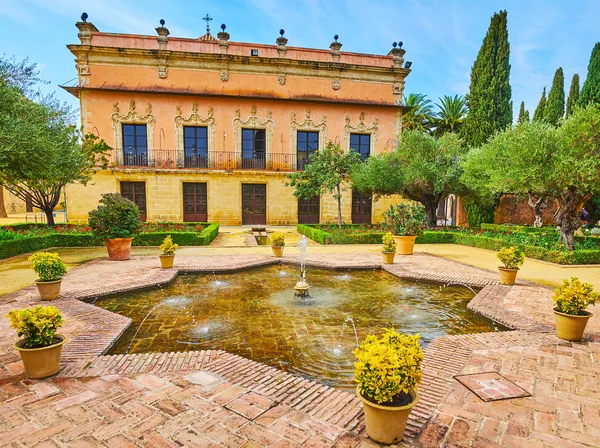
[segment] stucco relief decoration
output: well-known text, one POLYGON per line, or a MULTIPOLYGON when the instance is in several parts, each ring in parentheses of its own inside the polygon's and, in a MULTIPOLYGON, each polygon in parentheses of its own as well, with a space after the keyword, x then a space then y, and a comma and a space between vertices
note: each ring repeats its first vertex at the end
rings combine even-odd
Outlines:
POLYGON ((136 103, 132 99, 129 104, 129 109, 125 115, 121 114, 118 102, 113 103, 113 112, 111 115, 111 120, 113 124, 114 144, 113 156, 116 157, 118 162, 118 158, 123 156, 123 145, 122 124, 145 124, 147 128, 148 159, 149 165, 152 165, 154 158, 154 132, 155 118, 152 114, 152 106, 149 102, 146 106, 146 110, 144 115, 140 114, 136 109, 136 103))
POLYGON ((374 153, 377 148, 377 143, 379 135, 378 123, 378 119, 374 118, 370 126, 365 123, 365 113, 361 112, 359 116, 359 123, 354 126, 351 123, 351 119, 349 115, 345 115, 344 138, 344 145, 345 151, 350 151, 350 133, 371 134, 371 152, 374 153))
POLYGON ((196 101, 192 106, 192 112, 188 118, 184 117, 181 112, 181 106, 176 107, 177 115, 174 120, 175 124, 175 132, 177 145, 178 165, 182 164, 184 153, 184 126, 207 126, 208 148, 209 154, 215 150, 215 144, 216 122, 213 113, 213 107, 209 106, 207 109, 207 115, 204 119, 198 112, 198 104, 196 101))
POLYGON ((78 70, 79 75, 82 76, 87 76, 90 74, 89 69, 88 58, 88 54, 89 53, 85 52, 84 53, 80 53, 78 57, 76 66, 78 70))
POLYGON ((322 150, 325 145, 327 134, 327 129, 326 116, 322 115, 320 123, 316 123, 312 120, 310 108, 307 108, 304 121, 300 122, 297 120, 297 116, 295 112, 291 112, 290 129, 290 140, 292 144, 292 153, 296 155, 297 147, 297 131, 304 131, 319 132, 319 149, 322 150))
POLYGON ((220 73, 220 77, 223 82, 227 82, 229 78, 229 72, 226 70, 221 70, 220 73))
POLYGON ((341 82, 340 78, 334 78, 332 81, 332 86, 334 90, 339 90, 341 86, 341 82))
POLYGON ((280 85, 285 85, 286 83, 286 74, 279 74, 278 77, 278 81, 280 85))
POLYGON ((401 106, 402 102, 403 94, 405 85, 405 81, 403 80, 398 80, 400 81, 394 83, 393 86, 393 94, 398 96, 395 99, 394 103, 401 106))
POLYGON ((159 78, 163 78, 163 79, 168 77, 167 57, 163 56, 162 56, 158 58, 159 65, 158 66, 158 74, 159 78))
POLYGON ((267 110, 265 120, 261 120, 259 115, 257 115, 257 109, 256 105, 252 105, 249 118, 244 121, 241 117, 241 112, 239 108, 235 112, 235 117, 233 120, 233 126, 234 132, 233 136, 234 142, 234 149, 236 153, 241 153, 242 128, 249 129, 265 129, 266 133, 266 153, 267 155, 272 153, 273 138, 275 124, 272 118, 272 112, 267 110))

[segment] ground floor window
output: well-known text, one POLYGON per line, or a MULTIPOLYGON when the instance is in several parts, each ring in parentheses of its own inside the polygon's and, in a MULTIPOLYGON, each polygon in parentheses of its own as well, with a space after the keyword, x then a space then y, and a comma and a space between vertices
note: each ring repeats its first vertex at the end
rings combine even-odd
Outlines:
POLYGON ((207 213, 207 183, 183 183, 183 196, 184 218, 184 222, 205 222, 208 220, 207 213))
POLYGON ((120 182, 121 195, 126 198, 130 200, 135 203, 138 207, 140 212, 140 217, 141 221, 146 221, 146 199, 145 182, 120 182))

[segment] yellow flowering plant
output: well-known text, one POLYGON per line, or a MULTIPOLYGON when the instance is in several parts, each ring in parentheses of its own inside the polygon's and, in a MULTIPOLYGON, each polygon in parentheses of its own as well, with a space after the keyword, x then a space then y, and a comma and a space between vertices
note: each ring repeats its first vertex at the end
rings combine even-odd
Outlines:
POLYGON ((173 243, 172 237, 170 235, 166 237, 165 237, 162 243, 159 247, 161 251, 162 251, 164 255, 174 255, 179 246, 178 244, 173 243))
POLYGON ((283 247, 285 244, 285 236, 283 233, 279 232, 274 232, 271 236, 271 245, 275 247, 283 247))
POLYGON ((27 259, 32 262, 33 268, 41 281, 56 281, 61 279, 67 272, 66 264, 61 259, 58 253, 42 252, 36 252, 27 259))
POLYGON ((34 307, 17 310, 11 310, 6 316, 10 322, 10 327, 16 329, 19 337, 24 336, 25 343, 21 348, 39 348, 49 346, 58 341, 54 341, 57 328, 63 325, 63 317, 55 306, 43 306, 39 305, 34 307))
POLYGON ((593 287, 590 283, 582 283, 576 276, 569 279, 564 279, 562 285, 555 289, 552 297, 555 304, 555 310, 561 313, 572 315, 587 315, 586 309, 589 305, 593 305, 600 300, 600 294, 594 292, 593 287))
POLYGON ((386 329, 381 336, 369 335, 353 353, 357 359, 354 364, 355 370, 355 380, 362 396, 378 404, 384 404, 393 402, 394 398, 401 393, 408 394, 410 389, 415 389, 422 377, 421 366, 423 359, 423 351, 419 343, 420 338, 419 334, 411 336, 397 333, 394 329, 386 329))
POLYGON ((385 252, 395 252, 396 250, 396 243, 392 233, 390 232, 386 232, 383 236, 382 241, 383 243, 383 247, 382 251, 385 252))
POLYGON ((518 246, 513 246, 509 248, 504 248, 500 250, 497 254, 497 258, 504 264, 504 269, 519 269, 524 262, 525 258, 525 254, 518 246))

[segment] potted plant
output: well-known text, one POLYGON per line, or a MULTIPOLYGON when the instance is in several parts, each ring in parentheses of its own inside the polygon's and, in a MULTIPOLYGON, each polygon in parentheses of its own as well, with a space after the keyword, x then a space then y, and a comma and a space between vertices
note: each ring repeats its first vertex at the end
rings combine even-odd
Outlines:
POLYGON ((559 338, 571 341, 581 341, 588 320, 593 314, 585 310, 588 306, 600 301, 600 294, 594 292, 592 284, 586 283, 582 283, 577 277, 573 277, 569 280, 565 279, 561 285, 555 289, 552 297, 555 304, 554 312, 555 316, 557 335, 559 338))
POLYGON ((419 342, 419 334, 412 336, 400 334, 392 329, 387 329, 380 337, 369 335, 353 353, 357 359, 355 363, 355 380, 358 384, 356 392, 363 404, 367 433, 371 439, 382 444, 392 444, 401 442, 410 412, 418 401, 417 385, 422 378, 421 365, 423 358, 423 352, 419 342))
POLYGON ((403 255, 412 255, 414 250, 414 246, 417 236, 421 235, 427 226, 426 216, 422 205, 414 203, 410 204, 400 203, 401 204, 392 205, 384 214, 387 227, 393 233, 397 248, 395 253, 403 255))
POLYGON ((386 232, 382 238, 383 242, 382 254, 383 258, 383 264, 393 264, 396 251, 396 243, 393 234, 390 232, 386 232))
POLYGON ((271 236, 271 245, 274 257, 282 257, 285 243, 285 235, 280 232, 274 232, 271 236))
POLYGON ((63 325, 63 319, 58 309, 53 306, 35 306, 35 307, 18 310, 11 310, 6 316, 10 322, 10 326, 16 329, 18 336, 24 336, 24 338, 16 342, 14 346, 19 352, 24 365, 27 376, 31 378, 44 378, 54 374, 60 369, 60 357, 63 345, 66 341, 66 337, 56 334, 56 329, 63 325))
POLYGON ((518 246, 511 246, 513 247, 500 249, 497 254, 497 258, 505 265, 498 267, 500 274, 500 282, 505 285, 514 285, 518 271, 524 262, 525 258, 524 252, 518 246))
POLYGON ((139 232, 140 226, 140 218, 139 209, 136 204, 116 193, 107 193, 102 195, 98 208, 89 212, 88 224, 91 228, 95 236, 106 241, 106 246, 110 260, 120 261, 130 259, 130 254, 132 237, 139 232))
POLYGON ((36 252, 27 259, 32 262, 33 268, 39 278, 35 281, 41 300, 53 300, 59 297, 62 279, 67 271, 66 266, 57 253, 41 252, 36 252))
POLYGON ((172 237, 170 236, 165 237, 162 243, 159 247, 163 254, 159 255, 160 259, 162 269, 172 268, 174 261, 174 255, 179 246, 178 244, 173 243, 172 237))

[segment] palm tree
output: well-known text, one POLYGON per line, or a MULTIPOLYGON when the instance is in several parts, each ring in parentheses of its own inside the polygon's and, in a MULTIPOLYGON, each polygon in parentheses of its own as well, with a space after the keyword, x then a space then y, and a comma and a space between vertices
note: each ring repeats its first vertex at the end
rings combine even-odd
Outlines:
POLYGON ((465 99, 462 95, 446 96, 439 98, 440 103, 435 105, 439 108, 434 120, 435 129, 434 133, 437 137, 449 132, 455 133, 459 131, 468 113, 468 107, 465 99))
POLYGON ((403 130, 411 130, 415 129, 427 132, 431 129, 434 118, 431 100, 427 99, 426 95, 411 93, 405 97, 403 105, 412 108, 410 111, 403 115, 403 130))

